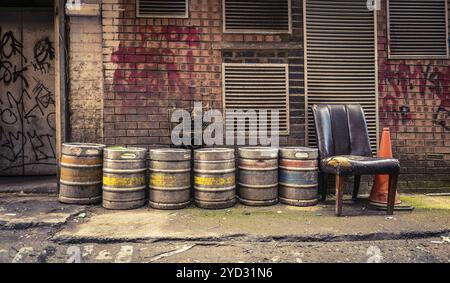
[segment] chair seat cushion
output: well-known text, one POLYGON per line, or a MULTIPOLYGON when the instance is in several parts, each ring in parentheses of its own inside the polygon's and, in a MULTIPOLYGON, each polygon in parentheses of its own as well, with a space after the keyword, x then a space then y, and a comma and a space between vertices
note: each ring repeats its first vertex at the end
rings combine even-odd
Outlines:
POLYGON ((383 158, 379 158, 359 156, 347 155, 343 155, 339 156, 335 156, 327 158, 321 160, 321 168, 322 172, 337 175, 353 175, 386 174, 394 174, 399 172, 400 168, 400 164, 397 159, 383 158))

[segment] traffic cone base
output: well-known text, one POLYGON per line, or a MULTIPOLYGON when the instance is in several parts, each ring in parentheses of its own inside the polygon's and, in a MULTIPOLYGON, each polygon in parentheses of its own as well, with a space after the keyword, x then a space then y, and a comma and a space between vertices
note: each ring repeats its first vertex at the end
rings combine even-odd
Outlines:
MULTIPOLYGON (((373 185, 369 199, 369 202, 376 204, 381 204, 387 206, 387 201, 389 182, 389 175, 376 175, 374 179, 373 185)), ((382 134, 380 146, 378 153, 378 157, 383 158, 392 158, 392 148, 391 144, 389 128, 384 128, 382 134)), ((395 205, 402 204, 396 192, 395 201, 395 205)))
MULTIPOLYGON (((409 204, 405 202, 401 202, 400 204, 396 204, 394 207, 394 210, 397 211, 411 211, 415 208, 409 204)), ((371 208, 376 210, 385 211, 387 210, 387 206, 385 203, 369 202, 369 204, 371 208)))

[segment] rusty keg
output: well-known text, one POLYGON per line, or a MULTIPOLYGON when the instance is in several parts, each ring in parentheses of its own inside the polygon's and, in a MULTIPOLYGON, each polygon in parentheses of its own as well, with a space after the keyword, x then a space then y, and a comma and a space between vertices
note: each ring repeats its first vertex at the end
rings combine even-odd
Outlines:
POLYGON ((246 147, 238 149, 238 196, 241 203, 251 206, 267 206, 276 204, 278 201, 278 149, 266 147, 246 147))
POLYGON ((218 148, 207 148, 205 149, 199 149, 194 151, 194 194, 195 204, 199 207, 209 209, 221 209, 233 206, 236 202, 235 160, 234 149, 218 148))
POLYGON ((103 155, 103 150, 105 146, 101 144, 83 143, 64 143, 62 146, 62 154, 60 162, 60 184, 59 201, 63 203, 74 204, 95 204, 100 202, 102 197, 101 189, 102 179, 103 155))
POLYGON ((146 199, 146 164, 147 150, 143 148, 108 147, 104 151, 103 182, 103 207, 110 209, 116 209, 121 210, 138 208, 145 205, 146 199))
POLYGON ((178 209, 187 207, 190 203, 191 173, 191 151, 183 149, 155 149, 150 151, 150 179, 149 202, 150 206, 157 209, 178 209))
POLYGON ((297 206, 312 206, 318 203, 318 149, 299 147, 280 148, 279 193, 280 202, 290 205, 297 206))

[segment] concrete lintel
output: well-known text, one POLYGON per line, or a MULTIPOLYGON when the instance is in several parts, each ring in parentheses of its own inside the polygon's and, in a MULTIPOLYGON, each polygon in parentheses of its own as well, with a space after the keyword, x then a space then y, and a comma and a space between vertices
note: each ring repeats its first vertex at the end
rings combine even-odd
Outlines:
POLYGON ((90 4, 82 3, 79 5, 66 5, 66 14, 69 16, 100 16, 100 8, 99 4, 90 4))

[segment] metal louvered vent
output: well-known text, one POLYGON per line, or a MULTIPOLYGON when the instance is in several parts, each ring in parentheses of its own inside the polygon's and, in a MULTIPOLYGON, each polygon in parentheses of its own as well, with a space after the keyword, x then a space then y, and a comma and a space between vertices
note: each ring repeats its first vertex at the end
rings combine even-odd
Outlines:
POLYGON ((447 58, 448 54, 447 33, 448 35, 447 16, 447 0, 388 0, 389 41, 389 52, 390 58, 425 58, 429 57, 438 58, 447 58))
POLYGON ((244 33, 249 32, 253 33, 257 32, 272 33, 291 33, 291 0, 223 0, 224 14, 224 32, 240 32, 244 33))
POLYGON ((306 48, 306 96, 308 141, 311 146, 316 146, 316 140, 314 122, 311 106, 315 104, 361 104, 364 109, 367 121, 372 148, 376 151, 378 119, 376 86, 375 19, 374 12, 369 11, 366 6, 366 1, 356 0, 305 0, 306 48))
POLYGON ((136 0, 137 16, 140 17, 157 17, 184 18, 188 17, 188 0, 136 0))
MULTIPOLYGON (((288 64, 239 64, 223 63, 223 84, 224 108, 226 111, 226 119, 227 131, 233 124, 235 130, 240 122, 229 113, 238 110, 246 111, 253 110, 258 114, 262 110, 266 110, 268 115, 267 124, 269 131, 271 127, 270 119, 272 114, 271 110, 279 110, 279 130, 281 135, 285 135, 289 134, 289 130, 288 83, 288 64)), ((249 124, 247 119, 245 126, 247 130, 249 124)), ((258 130, 260 125, 258 124, 258 130)))

